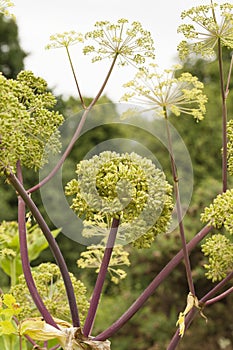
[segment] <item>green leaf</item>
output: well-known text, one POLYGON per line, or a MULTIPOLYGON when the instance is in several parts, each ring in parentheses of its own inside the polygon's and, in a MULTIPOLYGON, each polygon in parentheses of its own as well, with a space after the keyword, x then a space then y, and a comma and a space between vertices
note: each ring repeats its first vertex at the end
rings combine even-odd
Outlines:
POLYGON ((0 321, 0 324, 1 334, 11 334, 16 332, 16 330, 11 321, 7 320, 3 320, 5 321, 0 321))

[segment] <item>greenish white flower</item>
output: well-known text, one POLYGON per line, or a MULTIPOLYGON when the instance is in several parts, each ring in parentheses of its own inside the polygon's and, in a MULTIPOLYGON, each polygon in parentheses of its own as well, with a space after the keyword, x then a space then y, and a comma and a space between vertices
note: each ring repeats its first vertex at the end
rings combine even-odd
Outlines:
MULTIPOLYGON (((114 246, 110 261, 108 268, 109 273, 111 278, 111 281, 117 284, 123 279, 127 276, 126 272, 122 269, 119 268, 119 266, 129 266, 130 264, 128 257, 129 253, 120 245, 114 246)), ((97 273, 98 273, 104 256, 104 252, 105 248, 103 245, 92 245, 86 248, 88 249, 80 254, 81 258, 76 262, 80 268, 95 268, 97 273)))
POLYGON ((199 81, 197 77, 193 76, 189 73, 183 73, 178 77, 175 76, 176 70, 182 68, 176 65, 171 69, 164 70, 164 72, 160 74, 157 70, 157 65, 152 63, 151 62, 148 69, 143 68, 139 70, 133 79, 123 86, 129 90, 121 99, 125 101, 131 101, 142 106, 148 111, 153 110, 159 115, 165 116, 169 113, 179 116, 182 114, 187 114, 193 116, 198 121, 203 119, 206 111, 205 105, 207 101, 207 97, 203 92, 204 85, 199 81))
MULTIPOLYGON (((33 269, 32 274, 36 285, 45 305, 53 317, 56 317, 64 320, 70 322, 70 312, 65 290, 64 283, 59 269, 56 264, 48 263, 43 263, 33 269)), ((27 287, 24 275, 20 275, 18 284, 11 288, 11 292, 21 306, 20 320, 22 319, 40 316, 39 312, 34 303, 27 287)), ((83 283, 70 273, 71 281, 73 285, 76 298, 80 314, 80 320, 83 324, 89 305, 86 295, 86 288, 83 283)))
POLYGON ((97 236, 104 241, 108 234, 113 218, 120 218, 120 225, 117 238, 118 242, 122 243, 132 242, 139 247, 149 247, 157 234, 162 232, 166 232, 171 218, 171 213, 173 208, 172 189, 166 180, 163 172, 155 167, 151 160, 141 157, 134 153, 119 154, 115 152, 106 151, 88 160, 83 160, 77 166, 77 178, 70 181, 66 187, 66 194, 73 196, 71 207, 83 221, 84 225, 84 229, 83 234, 88 237, 97 236))
POLYGON ((232 235, 233 235, 233 189, 229 189, 231 190, 228 190, 224 193, 220 194, 214 199, 212 204, 204 209, 204 213, 201 214, 201 221, 204 222, 208 222, 208 223, 216 228, 221 228, 223 225, 227 231, 232 235))
POLYGON ((55 98, 48 90, 46 80, 35 76, 31 71, 21 71, 18 75, 16 80, 12 79, 7 79, 2 75, 0 75, 0 174, 10 167, 14 171, 16 166, 16 162, 20 160, 22 165, 31 168, 38 169, 47 162, 48 152, 57 153, 60 149, 60 145, 58 127, 63 123, 63 116, 57 112, 52 110, 56 102, 55 98))
POLYGON ((221 234, 215 234, 206 240, 204 244, 202 244, 202 251, 206 257, 208 255, 208 264, 204 264, 205 269, 207 270, 206 275, 207 278, 212 280, 212 282, 220 281, 227 276, 227 273, 231 272, 233 268, 233 245, 232 241, 228 238, 221 234))
POLYGON ((208 58, 215 55, 215 49, 219 41, 222 46, 232 49, 233 47, 233 4, 227 3, 220 5, 211 1, 211 5, 201 5, 182 12, 181 16, 182 20, 187 19, 191 23, 183 24, 178 28, 178 32, 183 34, 187 40, 182 40, 178 47, 179 54, 181 59, 185 59, 191 52, 208 58))
POLYGON ((53 35, 50 36, 50 42, 47 46, 46 44, 46 49, 56 48, 60 48, 63 47, 67 48, 78 43, 83 43, 84 41, 84 39, 82 33, 77 32, 73 30, 71 31, 66 31, 62 33, 57 33, 53 35))
POLYGON ((228 166, 228 170, 230 175, 233 175, 233 121, 232 119, 228 121, 227 126, 227 152, 228 166))
POLYGON ((150 32, 143 29, 141 23, 137 22, 133 22, 130 26, 127 19, 119 19, 115 25, 107 21, 100 21, 95 23, 95 30, 87 33, 85 37, 86 39, 90 39, 91 43, 84 48, 84 54, 92 53, 95 55, 92 60, 93 62, 101 60, 105 58, 113 58, 117 55, 119 56, 121 66, 128 63, 139 64, 143 64, 147 58, 154 58, 154 43, 150 32))
POLYGON ((1 12, 4 16, 9 17, 13 19, 15 19, 15 16, 11 13, 9 13, 11 12, 7 9, 13 7, 14 5, 14 3, 12 1, 8 0, 0 0, 0 14, 1 12))

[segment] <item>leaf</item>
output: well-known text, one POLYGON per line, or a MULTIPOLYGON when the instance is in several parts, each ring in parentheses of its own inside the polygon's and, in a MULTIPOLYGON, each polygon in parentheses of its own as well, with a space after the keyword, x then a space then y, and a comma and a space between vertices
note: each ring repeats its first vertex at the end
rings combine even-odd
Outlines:
POLYGON ((56 338, 57 339, 63 343, 66 339, 66 334, 65 332, 54 327, 46 323, 42 318, 38 317, 39 318, 30 318, 25 320, 20 323, 19 328, 19 334, 22 335, 27 335, 31 337, 32 339, 41 341, 45 341, 56 338))
POLYGON ((0 321, 0 330, 1 334, 9 334, 16 333, 16 329, 13 325, 12 322, 8 320, 3 320, 5 321, 0 321))

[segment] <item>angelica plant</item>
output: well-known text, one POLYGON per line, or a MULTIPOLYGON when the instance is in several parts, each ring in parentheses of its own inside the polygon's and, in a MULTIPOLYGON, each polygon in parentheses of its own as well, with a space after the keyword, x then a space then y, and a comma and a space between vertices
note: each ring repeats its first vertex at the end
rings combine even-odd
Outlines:
MULTIPOLYGON (((23 71, 14 79, 7 79, 0 74, 0 173, 15 190, 18 200, 18 224, 3 222, 0 226, 1 251, 0 265, 11 276, 12 284, 9 294, 2 295, 0 313, 0 330, 3 335, 18 336, 19 350, 23 349, 22 339, 26 339, 34 348, 74 350, 89 349, 109 350, 111 337, 135 314, 184 258, 188 294, 184 311, 179 313, 176 332, 167 349, 174 350, 195 316, 197 309, 204 318, 203 307, 212 305, 232 293, 232 287, 219 294, 233 276, 232 267, 232 190, 228 188, 227 169, 232 174, 232 122, 227 123, 227 98, 229 93, 232 62, 226 82, 223 73, 222 48, 226 47, 232 49, 232 5, 226 4, 220 6, 221 23, 217 19, 217 5, 210 1, 210 5, 202 5, 182 13, 182 19, 189 20, 194 23, 181 25, 178 31, 186 37, 178 47, 182 59, 191 53, 211 57, 216 51, 219 64, 220 90, 222 101, 222 136, 223 140, 222 183, 223 191, 203 213, 200 219, 207 224, 188 243, 184 226, 180 190, 180 175, 177 168, 170 122, 174 116, 182 120, 183 115, 192 116, 197 123, 205 118, 207 100, 203 83, 196 77, 176 66, 161 73, 155 61, 154 42, 150 32, 144 29, 139 22, 129 23, 127 19, 120 19, 115 23, 103 20, 95 23, 94 28, 85 34, 72 30, 52 35, 46 49, 58 48, 66 51, 83 110, 81 117, 66 148, 62 151, 62 141, 59 129, 65 118, 53 109, 57 100, 48 89, 46 81, 29 71, 23 71), (126 69, 129 64, 136 70, 135 77, 124 84, 128 90, 122 100, 131 101, 142 107, 144 111, 153 111, 153 118, 164 118, 164 132, 171 167, 172 185, 168 181, 165 173, 150 160, 135 153, 119 153, 108 150, 78 163, 74 177, 65 185, 65 195, 72 197, 71 209, 83 223, 83 236, 94 241, 78 259, 78 266, 82 268, 93 267, 98 274, 89 302, 85 285, 68 271, 64 258, 54 237, 58 232, 52 232, 32 198, 31 194, 37 191, 51 180, 64 164, 79 137, 90 114, 103 92, 117 63, 126 69), (137 249, 148 248, 155 244, 158 235, 165 237, 172 219, 176 215, 180 236, 180 251, 173 257, 129 308, 114 323, 97 335, 93 335, 93 328, 107 273, 115 284, 127 276, 122 266, 130 266, 129 253, 124 246, 130 245, 137 249), (69 47, 76 44, 83 45, 83 55, 92 55, 92 63, 104 60, 109 63, 109 68, 96 95, 89 104, 85 104, 78 76, 75 71, 69 47), (190 260, 190 253, 202 241, 202 253, 210 259, 205 265, 207 278, 219 282, 204 295, 197 295, 190 260), (29 189, 24 187, 24 174, 29 167, 37 171, 50 161, 50 156, 60 152, 60 158, 46 177, 29 189), (30 263, 47 244, 52 251, 56 264, 44 263, 31 269, 30 263), (209 237, 203 244, 202 240, 215 228, 228 231, 229 237, 224 231, 209 237), (27 209, 30 217, 38 223, 32 227, 28 219, 27 209), (22 269, 19 268, 19 252, 22 269), (201 26, 204 32, 200 31, 196 26, 201 26), (230 140, 227 145, 227 132, 230 140)), ((1 1, 0 11, 7 16, 11 2, 1 1)), ((12 350, 12 344, 5 348, 12 350)))

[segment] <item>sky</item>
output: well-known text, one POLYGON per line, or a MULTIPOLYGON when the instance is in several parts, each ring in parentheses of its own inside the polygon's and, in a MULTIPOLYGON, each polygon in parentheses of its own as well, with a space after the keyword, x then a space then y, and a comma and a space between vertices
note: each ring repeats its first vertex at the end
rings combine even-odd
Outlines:
MULTIPOLYGON (((14 0, 15 7, 11 10, 16 16, 19 32, 20 42, 23 49, 29 54, 25 61, 25 69, 30 70, 47 80, 49 86, 57 94, 77 96, 76 88, 69 64, 64 49, 45 50, 45 46, 49 41, 49 35, 72 30, 84 33, 91 30, 95 22, 101 20, 116 21, 120 18, 126 18, 130 21, 140 21, 145 29, 150 31, 155 43, 155 51, 157 63, 161 69, 169 68, 173 64, 178 63, 177 50, 177 44, 183 39, 182 35, 177 34, 177 28, 182 22, 180 18, 181 11, 202 4, 209 4, 210 0, 97 0, 86 0, 82 1, 76 0, 14 0)), ((78 46, 73 46, 70 50, 82 93, 86 96, 94 96, 102 83, 110 63, 107 59, 100 63, 92 63, 89 57, 83 56, 78 46)), ((134 76, 135 72, 131 67, 122 68, 117 67, 114 71, 104 93, 117 103, 124 92, 122 85, 134 76)))

